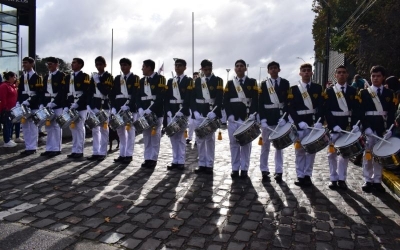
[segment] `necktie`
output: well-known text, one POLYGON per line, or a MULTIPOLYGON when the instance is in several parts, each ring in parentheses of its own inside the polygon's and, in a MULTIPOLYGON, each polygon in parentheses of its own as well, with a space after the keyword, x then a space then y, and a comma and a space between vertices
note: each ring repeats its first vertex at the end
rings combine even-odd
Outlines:
POLYGON ((345 94, 345 90, 344 92, 345 87, 342 86, 341 89, 342 93, 345 94))
POLYGON ((180 77, 178 75, 177 80, 178 85, 180 82, 180 77))
POLYGON ((30 78, 30 74, 28 72, 27 77, 28 82, 30 78))
POLYGON ((243 79, 241 79, 239 81, 241 86, 242 84, 243 86, 243 79))
POLYGON ((209 81, 209 78, 206 77, 206 83, 210 82, 209 81))
POLYGON ((127 78, 126 74, 124 77, 125 83, 127 79, 127 78))
POLYGON ((149 83, 150 78, 148 77, 146 77, 146 84, 144 85, 148 85, 149 83))
POLYGON ((379 87, 377 90, 378 97, 382 96, 381 95, 381 89, 379 87))
POLYGON ((275 79, 275 83, 274 88, 276 93, 278 93, 278 83, 277 79, 275 79))
POLYGON ((310 86, 308 83, 306 86, 307 92, 309 90, 310 86))

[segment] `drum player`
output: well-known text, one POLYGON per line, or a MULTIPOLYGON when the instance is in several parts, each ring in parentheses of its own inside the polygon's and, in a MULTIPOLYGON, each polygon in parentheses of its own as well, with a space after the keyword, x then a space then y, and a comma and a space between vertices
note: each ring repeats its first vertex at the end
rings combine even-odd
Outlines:
MULTIPOLYGON (((41 104, 53 110, 56 117, 60 116, 62 113, 62 109, 65 104, 66 99, 65 84, 64 78, 65 74, 59 71, 58 68, 59 63, 57 58, 53 57, 48 57, 46 64, 49 71, 45 76, 44 79, 43 93, 42 97, 41 104)), ((50 123, 51 124, 46 124, 45 128, 47 133, 46 146, 46 151, 40 154, 42 156, 53 157, 61 154, 62 140, 62 130, 54 118, 50 123)))
POLYGON ((83 157, 84 144, 85 138, 85 122, 87 114, 87 108, 88 92, 90 83, 90 79, 89 75, 81 71, 84 66, 84 61, 80 58, 73 58, 71 65, 72 73, 68 74, 65 78, 65 87, 67 94, 67 100, 64 108, 64 112, 68 112, 69 109, 75 109, 79 114, 80 119, 76 122, 73 122, 70 126, 72 137, 72 153, 66 156, 69 158, 74 159, 78 159, 83 157))
MULTIPOLYGON (((265 81, 261 81, 261 85, 259 99, 259 114, 261 123, 263 144, 262 146, 260 158, 260 168, 263 180, 269 180, 269 173, 268 161, 270 149, 270 144, 269 136, 272 131, 268 128, 275 129, 279 126, 283 126, 286 124, 288 116, 281 118, 287 111, 287 97, 290 84, 286 79, 279 77, 280 67, 279 63, 272 61, 267 66, 267 70, 271 77, 265 81)), ((275 150, 275 155, 274 159, 275 165, 275 171, 274 178, 279 184, 282 180, 283 166, 283 150, 275 150)))
MULTIPOLYGON (((111 102, 112 106, 111 113, 115 114, 121 110, 130 110, 133 115, 133 121, 136 120, 137 114, 137 108, 135 99, 138 89, 140 78, 136 75, 131 72, 131 68, 132 64, 131 60, 127 58, 122 58, 119 62, 121 71, 121 75, 116 76, 114 80, 111 97, 111 102), (130 102, 126 104, 127 100, 130 102)), ((119 148, 120 154, 118 158, 114 159, 114 162, 129 164, 132 160, 134 150, 135 140, 135 130, 131 123, 127 127, 123 126, 117 129, 117 131, 120 141, 120 146, 119 148)))
MULTIPOLYGON (((212 74, 212 62, 205 58, 201 63, 201 71, 203 72, 204 76, 197 78, 192 90, 191 101, 191 106, 192 116, 196 128, 199 127, 206 117, 210 119, 221 118, 221 112, 223 97, 223 82, 221 78, 212 74)), ((202 174, 200 173, 213 174, 213 169, 215 157, 215 132, 202 138, 196 137, 197 147, 199 160, 197 169, 195 169, 195 173, 202 174)))
POLYGON ((312 184, 311 178, 314 164, 315 154, 306 154, 305 150, 301 147, 299 141, 308 136, 311 131, 312 126, 318 129, 322 128, 323 118, 323 106, 322 89, 321 85, 311 82, 312 72, 312 65, 308 63, 305 63, 300 66, 300 70, 299 74, 301 78, 297 85, 290 87, 288 94, 288 109, 290 116, 296 126, 297 126, 299 139, 295 144, 295 162, 296 172, 298 180, 294 182, 296 186, 311 186, 312 184))
MULTIPOLYGON (((358 115, 359 103, 356 98, 357 94, 357 90, 353 87, 347 84, 348 73, 345 66, 338 66, 335 71, 335 77, 337 82, 325 90, 324 97, 325 98, 324 105, 324 112, 331 138, 331 143, 335 143, 340 136, 348 136, 348 134, 340 132, 343 130, 352 130, 352 132, 358 132, 359 128, 356 124, 358 120, 358 115)), ((328 160, 330 172, 330 183, 329 188, 335 190, 339 188, 343 190, 347 190, 346 178, 347 176, 347 170, 349 159, 347 158, 343 158, 342 155, 337 155, 336 151, 332 148, 332 150, 328 150, 328 160)))
POLYGON ((258 111, 258 86, 256 80, 245 75, 247 69, 245 61, 240 59, 235 62, 235 69, 236 75, 232 80, 228 81, 226 87, 225 85, 223 103, 228 120, 228 131, 230 143, 231 160, 232 168, 231 176, 233 179, 239 177, 239 169, 240 171, 240 178, 247 178, 250 161, 251 147, 252 146, 251 142, 243 146, 240 145, 233 136, 234 132, 247 120, 251 121, 256 119, 256 115, 254 113, 258 111))
POLYGON ((164 76, 160 75, 156 72, 154 72, 155 66, 155 62, 149 59, 144 61, 143 62, 142 70, 144 77, 140 79, 139 89, 137 92, 136 105, 137 103, 139 117, 141 117, 145 114, 155 113, 158 118, 157 125, 152 128, 143 131, 144 147, 144 157, 145 161, 140 165, 143 167, 154 168, 157 164, 160 146, 161 134, 161 129, 164 111, 164 98, 166 90, 166 81, 164 76))
POLYGON ((364 132, 367 138, 366 147, 363 157, 363 173, 365 181, 362 187, 363 192, 369 192, 376 191, 382 193, 386 191, 381 184, 382 178, 382 166, 371 157, 371 152, 375 144, 381 141, 374 136, 384 137, 385 140, 391 137, 392 131, 386 130, 393 124, 394 120, 395 107, 393 91, 384 87, 383 85, 386 74, 385 67, 379 66, 373 66, 370 71, 372 85, 367 88, 360 91, 359 94, 359 99, 361 103, 360 108, 361 119, 364 132))
MULTIPOLYGON (((87 111, 97 114, 103 109, 109 116, 110 108, 110 103, 108 95, 111 93, 113 85, 113 77, 109 72, 105 71, 105 67, 107 66, 105 58, 99 55, 95 60, 95 66, 99 73, 93 73, 91 78, 90 83, 88 94, 88 100, 87 111)), ((109 138, 109 134, 108 119, 105 123, 95 127, 92 130, 93 146, 93 151, 92 156, 86 158, 91 161, 101 161, 105 159, 107 154, 107 150, 109 138)))
MULTIPOLYGON (((192 91, 193 82, 192 78, 186 76, 184 73, 186 69, 186 61, 182 59, 175 59, 175 69, 176 75, 173 79, 169 79, 167 85, 167 89, 165 97, 165 103, 164 110, 167 116, 167 124, 169 124, 174 117, 190 116, 190 110, 189 112, 190 105, 191 89, 192 91)), ((176 133, 170 137, 172 148, 172 153, 173 157, 171 164, 166 167, 170 170, 175 169, 183 170, 185 162, 186 143, 185 139, 184 134, 186 127, 184 129, 176 133)))

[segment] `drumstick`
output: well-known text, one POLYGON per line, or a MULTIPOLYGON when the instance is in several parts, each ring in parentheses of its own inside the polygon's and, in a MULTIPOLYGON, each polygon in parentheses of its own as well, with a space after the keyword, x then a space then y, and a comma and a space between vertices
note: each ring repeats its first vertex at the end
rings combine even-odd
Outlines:
MULTIPOLYGON (((387 131, 391 131, 394 125, 393 123, 391 126, 387 131)), ((378 146, 378 150, 380 148, 383 142, 382 140, 378 146)), ((384 139, 387 139, 385 137, 387 133, 384 135, 384 139)))
MULTIPOLYGON (((124 106, 128 104, 129 102, 129 100, 128 100, 121 106, 124 106)), ((119 114, 122 110, 123 109, 120 109, 117 114, 119 114)), ((152 103, 150 106, 151 108, 152 103)))
POLYGON ((374 134, 369 135, 373 137, 374 137, 382 141, 383 143, 383 141, 390 144, 392 143, 388 141, 383 138, 380 137, 374 134))
MULTIPOLYGON (((347 134, 349 134, 348 138, 350 135, 354 135, 354 133, 344 130, 339 131, 347 134)), ((346 139, 347 141, 347 138, 346 139)))
POLYGON ((169 126, 175 118, 177 113, 181 111, 183 107, 182 107, 175 113, 174 118, 173 116, 170 122, 170 124, 169 122, 167 126, 169 126))
MULTIPOLYGON (((349 134, 346 139, 345 141, 346 143, 349 138, 351 134, 349 134)), ((355 125, 355 126, 359 126, 357 125, 361 122, 360 121, 359 119, 355 125)), ((351 131, 352 134, 354 134, 354 127, 351 131)))
MULTIPOLYGON (((279 132, 276 130, 271 129, 269 130, 273 131, 270 136, 273 135, 273 134, 279 132)), ((280 119, 283 119, 286 115, 288 113, 285 112, 280 119)), ((269 128, 269 127, 268 126, 268 128, 269 128)))
MULTIPOLYGON (((311 131, 306 140, 307 142, 309 138, 314 130, 314 129, 318 129, 314 127, 311 127, 311 131)), ((320 116, 316 123, 320 123, 319 122, 321 118, 320 116)))
POLYGON ((326 129, 320 128, 311 127, 307 126, 308 129, 313 129, 321 131, 322 131, 326 129))

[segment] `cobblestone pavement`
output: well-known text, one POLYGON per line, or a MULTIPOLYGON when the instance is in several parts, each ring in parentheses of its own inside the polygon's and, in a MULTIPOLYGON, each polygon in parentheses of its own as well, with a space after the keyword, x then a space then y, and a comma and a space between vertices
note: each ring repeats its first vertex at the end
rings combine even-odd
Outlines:
MULTIPOLYGON (((329 172, 325 150, 318 153, 314 167, 313 187, 301 189, 293 184, 296 177, 294 166, 294 152, 292 147, 285 149, 284 172, 284 181, 279 185, 273 181, 262 183, 258 165, 260 148, 254 140, 248 180, 232 181, 230 177, 230 156, 227 132, 223 131, 223 141, 216 141, 216 156, 214 175, 196 175, 193 170, 197 165, 197 149, 192 145, 187 146, 187 161, 185 171, 167 171, 166 166, 171 160, 171 147, 168 137, 163 137, 158 165, 154 170, 139 168, 143 158, 143 137, 138 137, 133 161, 129 166, 112 163, 119 154, 116 150, 106 160, 98 164, 87 161, 70 161, 65 156, 70 151, 71 143, 64 144, 63 154, 51 159, 45 159, 37 154, 22 158, 17 154, 7 154, 0 156, 0 217, 4 221, 23 224, 33 228, 56 232, 75 237, 80 241, 92 240, 123 248, 134 249, 270 249, 278 248, 299 249, 400 249, 400 207, 398 201, 388 193, 378 196, 363 193, 360 188, 363 182, 361 168, 351 165, 348 171, 349 190, 345 192, 330 191, 328 187, 329 172)), ((85 156, 91 155, 90 139, 86 140, 85 156)))

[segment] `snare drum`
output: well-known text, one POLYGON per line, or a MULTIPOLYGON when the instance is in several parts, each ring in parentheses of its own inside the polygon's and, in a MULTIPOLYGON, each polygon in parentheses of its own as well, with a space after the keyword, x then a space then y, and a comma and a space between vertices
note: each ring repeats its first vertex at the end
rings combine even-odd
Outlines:
POLYGON ((388 139, 385 139, 391 143, 383 142, 379 148, 379 144, 382 142, 378 139, 377 142, 374 146, 372 151, 373 155, 375 161, 382 165, 383 167, 391 169, 397 168, 400 164, 400 139, 396 137, 392 137, 388 139))
POLYGON ((195 133, 197 137, 202 138, 203 138, 208 135, 214 133, 219 127, 220 129, 221 124, 220 120, 217 118, 212 119, 206 118, 205 118, 198 128, 195 129, 195 133))
POLYGON ((314 154, 328 146, 330 140, 329 139, 329 133, 327 128, 319 130, 315 129, 310 131, 311 135, 307 134, 301 141, 301 145, 306 152, 310 154, 314 154))
POLYGON ((20 105, 22 106, 17 106, 11 109, 11 118, 13 123, 19 123, 23 117, 27 118, 31 115, 29 115, 31 112, 30 108, 24 105, 20 105))
POLYGON ((248 121, 247 121, 236 130, 233 134, 233 135, 238 143, 242 146, 246 145, 246 144, 250 143, 260 135, 261 133, 260 127, 256 121, 252 120, 248 121))
POLYGON ((39 127, 43 125, 46 121, 48 119, 50 120, 53 116, 54 118, 54 111, 51 109, 43 108, 41 109, 40 109, 33 114, 32 118, 36 126, 37 125, 39 127))
POLYGON ((79 113, 77 110, 73 109, 69 109, 68 111, 62 113, 60 116, 56 117, 56 121, 62 129, 63 128, 67 128, 71 123, 76 121, 79 120, 79 113))
POLYGON ((145 130, 149 129, 152 127, 157 125, 158 123, 158 118, 156 114, 152 112, 149 114, 145 114, 134 122, 133 121, 133 125, 135 129, 136 134, 140 134, 145 130))
POLYGON ((100 124, 104 123, 108 121, 109 116, 106 111, 102 109, 102 110, 99 111, 96 115, 96 116, 98 119, 100 123, 98 124, 100 124))
POLYGON ((96 114, 93 114, 95 113, 89 111, 88 114, 88 116, 85 122, 85 123, 89 128, 90 129, 96 128, 95 127, 100 125, 100 121, 96 114))
POLYGON ((337 154, 339 154, 344 158, 350 158, 354 156, 356 156, 364 152, 365 146, 365 138, 361 132, 354 132, 354 134, 349 134, 345 133, 343 134, 338 138, 334 144, 335 149, 337 150, 337 154))
POLYGON ((185 116, 176 116, 168 125, 165 129, 165 133, 166 133, 168 137, 170 137, 179 132, 185 129, 187 129, 186 128, 188 124, 188 118, 185 116))
POLYGON ((278 126, 274 129, 278 132, 276 133, 272 131, 270 135, 269 134, 269 139, 277 150, 281 150, 289 146, 295 142, 298 136, 296 126, 290 123, 287 123, 283 126, 278 126))

